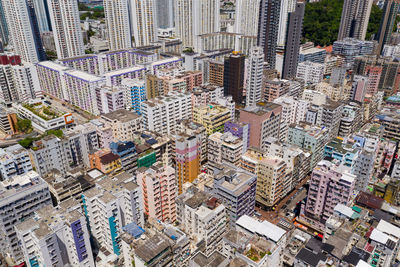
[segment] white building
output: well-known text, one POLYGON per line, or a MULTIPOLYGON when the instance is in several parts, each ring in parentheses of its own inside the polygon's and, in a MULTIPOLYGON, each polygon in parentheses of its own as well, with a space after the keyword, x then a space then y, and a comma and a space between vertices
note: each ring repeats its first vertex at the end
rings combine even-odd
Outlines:
POLYGON ((101 118, 105 123, 105 125, 111 128, 114 141, 130 141, 134 140, 134 133, 143 129, 142 124, 142 118, 134 112, 123 109, 120 109, 113 112, 107 113, 109 114, 104 114, 101 118))
POLYGON ((303 80, 307 84, 314 84, 319 83, 323 80, 324 70, 324 64, 316 63, 308 61, 306 61, 298 64, 296 77, 303 80))
POLYGON ((296 0, 284 0, 286 1, 281 1, 280 11, 279 22, 278 34, 277 41, 277 46, 281 48, 284 48, 286 44, 286 38, 288 23, 289 13, 294 12, 296 4, 296 0))
POLYGON ((104 0, 104 10, 106 23, 107 27, 109 44, 110 51, 113 51, 130 48, 132 47, 131 35, 129 19, 128 6, 128 0, 104 0))
POLYGON ((232 164, 238 166, 243 152, 243 140, 229 132, 225 133, 216 132, 208 137, 208 164, 212 165, 221 164, 232 164))
POLYGON ((36 63, 42 60, 45 60, 45 55, 40 36, 39 30, 35 16, 32 1, 18 0, 6 0, 2 3, 9 31, 10 43, 12 43, 15 54, 20 55, 23 61, 32 63, 36 63))
POLYGON ((122 227, 133 222, 142 227, 144 226, 143 204, 143 200, 140 188, 134 181, 135 177, 130 174, 123 172, 114 177, 107 177, 96 183, 96 187, 89 190, 83 193, 82 197, 84 209, 87 213, 86 215, 90 225, 91 233, 100 246, 112 254, 119 256, 121 252, 121 240, 119 237, 122 233, 122 227))
POLYGON ((246 107, 255 107, 257 102, 260 102, 261 100, 263 81, 264 56, 263 47, 253 47, 250 51, 249 57, 246 63, 247 74, 246 85, 246 107))
POLYGON ((171 92, 165 96, 160 96, 146 101, 142 103, 142 108, 143 124, 144 128, 153 131, 164 134, 170 134, 175 131, 178 125, 178 121, 192 118, 192 107, 191 94, 188 92, 184 93, 176 92, 171 92))
POLYGON ((19 222, 27 220, 33 216, 35 211, 47 205, 51 205, 51 198, 47 183, 33 170, 22 175, 15 176, 10 180, 0 182, 0 207, 2 207, 2 211, 0 214, 0 248, 3 253, 8 254, 18 262, 23 262, 24 256, 18 243, 14 226, 19 222))
POLYGON ((258 25, 259 21, 258 20, 259 16, 260 2, 262 0, 255 0, 251 1, 245 0, 236 0, 236 6, 234 31, 235 33, 244 34, 250 36, 257 36, 258 32, 258 25))
POLYGON ((130 22, 132 38, 132 42, 135 47, 147 46, 156 41, 157 35, 155 0, 131 0, 130 3, 130 22))
POLYGON ((190 237, 195 240, 196 245, 203 240, 205 248, 204 254, 209 255, 215 250, 221 249, 222 245, 222 237, 226 230, 227 226, 227 215, 225 207, 209 194, 200 191, 192 185, 185 193, 178 196, 177 201, 177 220, 180 224, 181 229, 190 237))
POLYGON ((23 174, 33 170, 31 161, 29 155, 28 151, 18 144, 11 146, 2 149, 0 147, 0 181, 7 180, 17 175, 23 174))
POLYGON ((183 47, 192 47, 196 50, 200 49, 201 43, 200 35, 209 33, 218 32, 220 31, 220 1, 216 0, 175 0, 175 24, 177 37, 181 39, 183 47))
POLYGON ((80 56, 85 54, 85 50, 82 36, 82 32, 80 24, 79 12, 78 7, 78 2, 74 0, 64 0, 60 1, 56 0, 47 0, 51 22, 53 30, 55 44, 58 58, 60 59, 72 57, 80 56))
POLYGON ((27 220, 16 226, 16 231, 24 257, 25 262, 29 262, 31 266, 37 264, 36 266, 66 266, 95 267, 89 236, 89 232, 85 217, 80 210, 80 206, 78 202, 71 201, 70 203, 76 207, 58 207, 54 208, 49 205, 35 212, 34 218, 27 220))

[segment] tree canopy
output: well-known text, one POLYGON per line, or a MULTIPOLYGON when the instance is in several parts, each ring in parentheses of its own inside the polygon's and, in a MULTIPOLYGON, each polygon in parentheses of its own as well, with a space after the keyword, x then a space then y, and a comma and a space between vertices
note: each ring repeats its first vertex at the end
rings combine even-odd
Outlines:
POLYGON ((303 26, 303 37, 305 41, 310 41, 317 45, 324 46, 328 46, 332 44, 337 38, 339 30, 340 23, 343 4, 343 0, 321 0, 321 1, 306 4, 303 26))

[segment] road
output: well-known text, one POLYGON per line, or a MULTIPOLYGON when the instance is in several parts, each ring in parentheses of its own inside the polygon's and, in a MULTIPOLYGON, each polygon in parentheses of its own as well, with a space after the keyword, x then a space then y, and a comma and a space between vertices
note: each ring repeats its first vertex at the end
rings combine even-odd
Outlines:
POLYGON ((299 200, 304 198, 306 195, 306 190, 302 189, 304 184, 309 180, 310 176, 309 175, 295 187, 297 188, 291 192, 284 198, 275 205, 275 210, 273 211, 265 211, 258 207, 256 207, 256 211, 261 214, 261 215, 260 219, 269 221, 270 222, 276 224, 283 218, 284 218, 288 219, 285 217, 285 213, 284 208, 282 211, 282 206, 286 205, 287 201, 291 202, 286 206, 291 207, 292 207, 292 210, 296 204, 299 200), (302 191, 295 196, 296 192, 300 191, 298 190, 302 190, 302 191))
POLYGON ((83 124, 85 123, 89 120, 96 118, 94 115, 91 115, 82 111, 77 108, 73 107, 73 106, 66 102, 64 102, 53 97, 46 96, 46 100, 51 102, 51 106, 57 110, 64 113, 72 113, 76 124, 83 124))

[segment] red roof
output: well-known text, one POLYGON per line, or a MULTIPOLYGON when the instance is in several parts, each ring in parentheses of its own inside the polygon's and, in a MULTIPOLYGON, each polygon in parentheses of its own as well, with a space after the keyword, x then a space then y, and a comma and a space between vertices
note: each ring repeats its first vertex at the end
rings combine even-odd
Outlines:
POLYGON ((384 200, 383 199, 372 194, 369 194, 365 192, 360 192, 356 198, 356 203, 357 205, 361 205, 368 208, 373 209, 380 209, 384 200))

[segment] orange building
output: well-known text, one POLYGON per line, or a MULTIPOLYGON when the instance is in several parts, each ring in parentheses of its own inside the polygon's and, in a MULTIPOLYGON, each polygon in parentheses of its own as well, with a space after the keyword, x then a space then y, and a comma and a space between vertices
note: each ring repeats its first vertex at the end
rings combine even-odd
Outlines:
POLYGON ((103 149, 97 151, 92 154, 89 155, 90 167, 92 168, 96 168, 103 172, 103 173, 108 174, 116 171, 121 169, 122 165, 121 164, 121 160, 119 156, 113 153, 108 149, 103 149))
POLYGON ((185 134, 181 134, 176 136, 175 146, 176 172, 178 183, 179 194, 183 193, 182 192, 182 187, 184 183, 188 182, 192 182, 196 179, 200 172, 201 143, 201 141, 195 136, 185 134))

